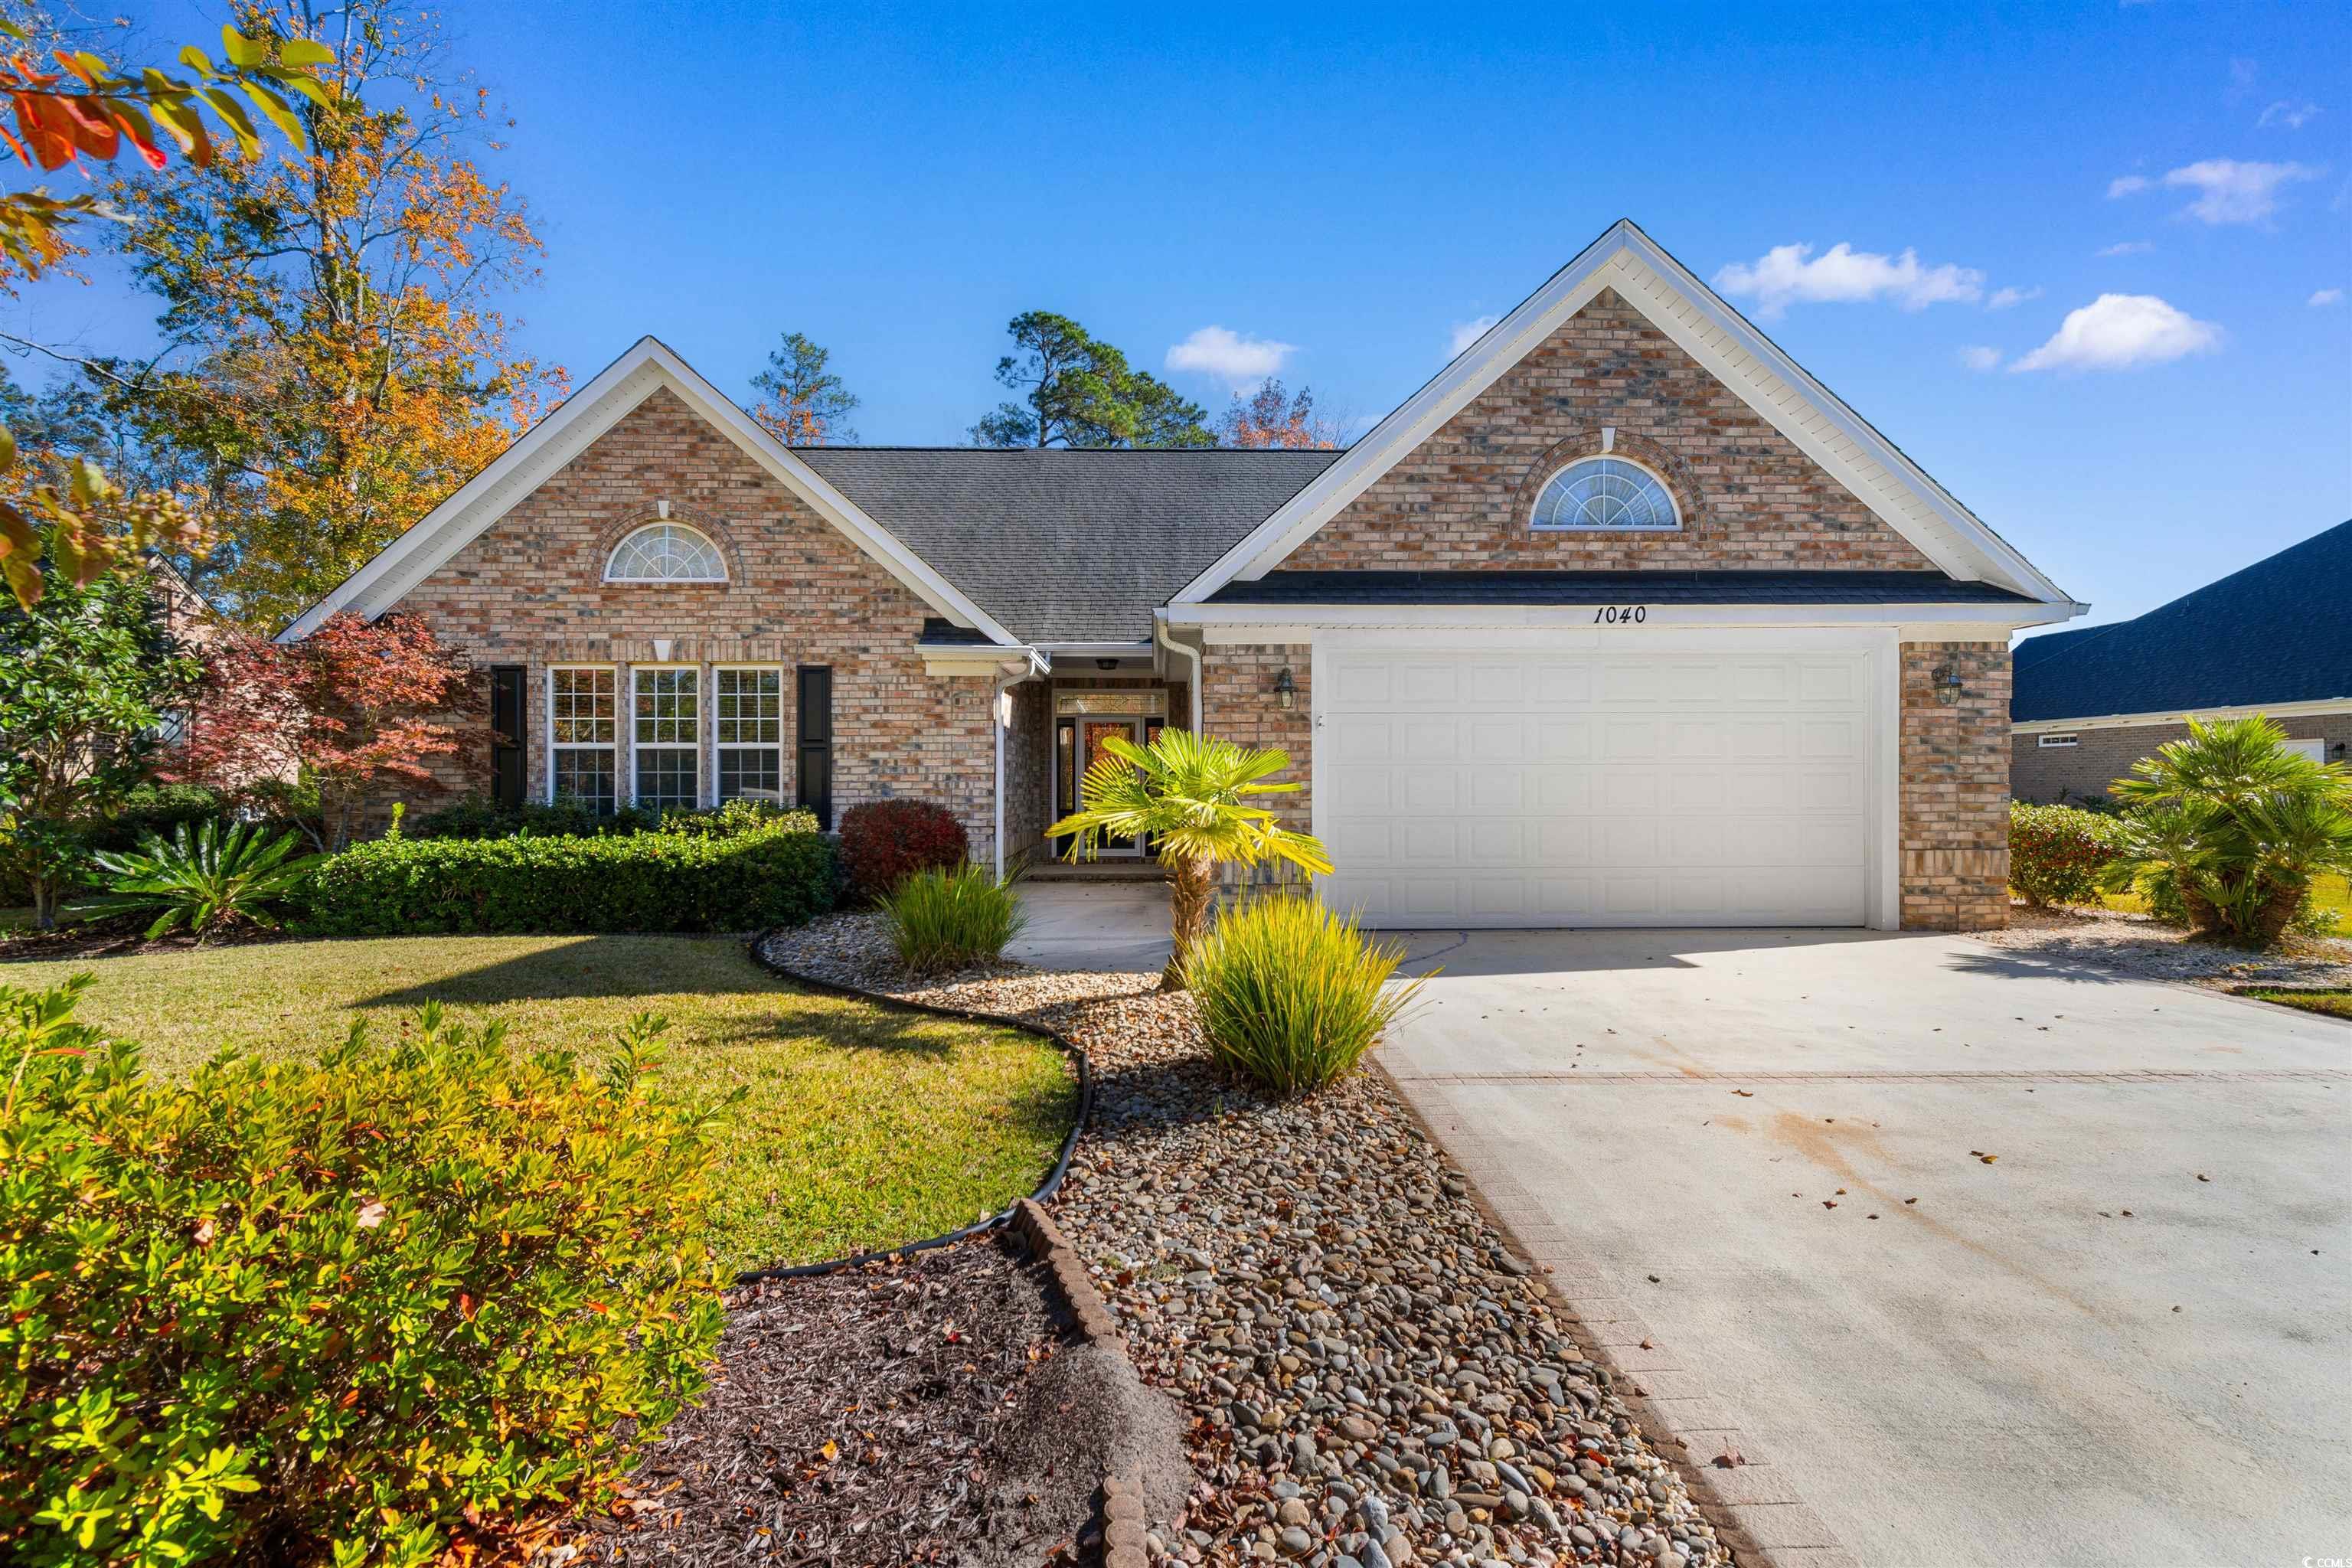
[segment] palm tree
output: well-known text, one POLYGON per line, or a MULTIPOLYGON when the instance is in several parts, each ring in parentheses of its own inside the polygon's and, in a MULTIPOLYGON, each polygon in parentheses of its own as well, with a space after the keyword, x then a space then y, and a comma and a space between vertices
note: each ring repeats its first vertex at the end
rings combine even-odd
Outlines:
POLYGON ((1288 766, 1287 753, 1278 749, 1253 749, 1180 730, 1163 729, 1143 748, 1118 736, 1104 741, 1105 752, 1086 771, 1080 788, 1081 809, 1050 826, 1049 836, 1075 835, 1070 858, 1094 858, 1103 834, 1154 841, 1171 884, 1171 955, 1160 981, 1161 990, 1182 990, 1184 961, 1203 932, 1221 864, 1289 863, 1314 874, 1334 869, 1318 839, 1281 828, 1273 810, 1249 803, 1244 796, 1296 792, 1297 784, 1260 782, 1288 766))
POLYGON ((2168 742, 2112 785, 2113 795, 2129 807, 2122 830, 2122 855, 2103 876, 2112 889, 2125 889, 2147 873, 2170 874, 2178 886, 2193 933, 2268 945, 2278 939, 2301 907, 2314 874, 2352 868, 2352 778, 2340 764, 2323 764, 2286 750, 2282 728, 2260 715, 2205 723, 2190 718, 2189 738, 2168 742))

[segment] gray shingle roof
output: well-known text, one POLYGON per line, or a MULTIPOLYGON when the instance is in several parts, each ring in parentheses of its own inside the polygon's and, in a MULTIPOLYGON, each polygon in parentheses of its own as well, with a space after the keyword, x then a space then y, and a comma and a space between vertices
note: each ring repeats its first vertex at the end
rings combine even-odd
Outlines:
POLYGON ((2318 700, 2352 696, 2352 521, 2347 521, 2130 621, 2032 637, 2019 644, 2013 657, 2012 721, 2074 719, 2318 700))
POLYGON ((1559 571, 1274 571, 1255 581, 1236 581, 1216 591, 1209 602, 1266 605, 1577 605, 1639 603, 1698 605, 2032 603, 2028 597, 1987 583, 1958 581, 1938 571, 1816 570, 1559 571))
POLYGON ((1027 642, 1139 641, 1152 636, 1152 612, 1342 455, 1337 451, 805 447, 795 449, 823 478, 1016 635, 1027 642))

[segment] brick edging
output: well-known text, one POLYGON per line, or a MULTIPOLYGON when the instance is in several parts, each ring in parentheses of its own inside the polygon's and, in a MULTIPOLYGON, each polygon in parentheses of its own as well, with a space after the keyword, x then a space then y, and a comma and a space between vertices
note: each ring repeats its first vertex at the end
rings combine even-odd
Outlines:
MULTIPOLYGON (((1080 1337, 1089 1343, 1129 1360, 1127 1346, 1076 1249, 1065 1239, 1052 1217, 1035 1199, 1023 1198, 1012 1211, 1011 1226, 1042 1262, 1074 1321, 1080 1337)), ((1145 1509, 1140 1474, 1107 1470, 1099 1482, 1097 1517, 1103 1536, 1103 1568, 1146 1568, 1145 1509)))
MULTIPOLYGON (((1529 1268, 1529 1276, 1567 1326, 1586 1358, 1607 1373, 1609 1392, 1623 1402, 1645 1435, 1655 1437, 1651 1451, 1675 1468, 1702 1516, 1741 1568, 1830 1568, 1851 1562, 1840 1548, 1776 1553, 1741 1521, 1741 1507, 1727 1497, 1703 1459, 1641 1383, 1642 1373, 1627 1369, 1583 1318, 1557 1279, 1489 1198, 1469 1162, 1459 1157, 1381 1061, 1368 1058, 1367 1067, 1380 1078, 1412 1124, 1462 1173, 1472 1205, 1502 1238, 1508 1250, 1529 1268)), ((1445 1099, 1442 1086, 1431 1086, 1445 1099)))

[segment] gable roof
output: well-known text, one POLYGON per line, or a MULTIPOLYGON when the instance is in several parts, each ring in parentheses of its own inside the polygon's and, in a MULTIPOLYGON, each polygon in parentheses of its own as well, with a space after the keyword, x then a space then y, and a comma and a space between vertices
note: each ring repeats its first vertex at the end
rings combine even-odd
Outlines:
POLYGON ((1001 645, 1016 646, 1019 639, 961 590, 844 496, 659 341, 646 335, 278 636, 281 642, 299 639, 337 611, 349 608, 371 618, 385 612, 541 483, 656 391, 667 388, 841 531, 937 613, 955 625, 975 627, 1001 645))
POLYGON ((794 450, 807 465, 1027 643, 1130 643, 1150 640, 1155 608, 1344 454, 1331 450, 806 447, 794 450))
POLYGON ((2020 644, 2014 655, 2011 721, 2021 722, 2352 700, 2352 521, 2347 521, 2127 622, 2033 637, 2020 644))
POLYGON ((1986 581, 2039 602, 2071 605, 2070 599, 2015 550, 1630 220, 1620 220, 1360 440, 1334 465, 1180 592, 1180 602, 1204 601, 1231 581, 1262 576, 1607 288, 1619 295, 1952 578, 1986 581))

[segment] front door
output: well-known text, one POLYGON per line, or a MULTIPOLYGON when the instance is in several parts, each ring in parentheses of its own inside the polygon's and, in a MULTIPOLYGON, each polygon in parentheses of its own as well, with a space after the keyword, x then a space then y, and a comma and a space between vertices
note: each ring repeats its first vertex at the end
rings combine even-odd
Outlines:
MULTIPOLYGON (((1087 716, 1078 720, 1079 772, 1081 776, 1107 753, 1103 742, 1115 735, 1140 748, 1145 742, 1143 718, 1087 716)), ((1141 854, 1141 847, 1134 838, 1116 837, 1107 833, 1099 837, 1100 855, 1104 858, 1136 858, 1141 854)))

